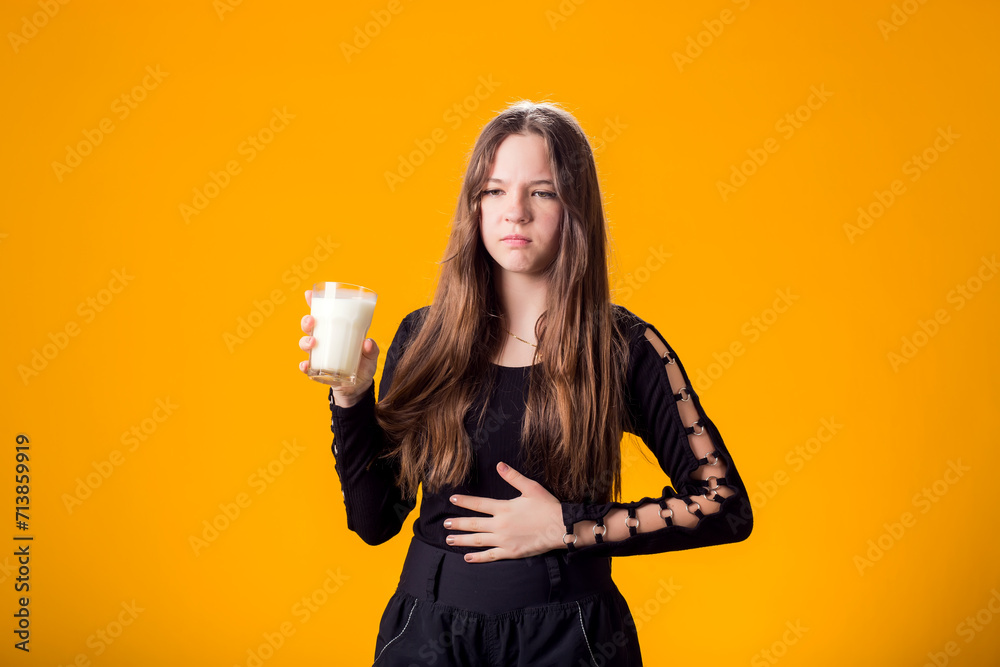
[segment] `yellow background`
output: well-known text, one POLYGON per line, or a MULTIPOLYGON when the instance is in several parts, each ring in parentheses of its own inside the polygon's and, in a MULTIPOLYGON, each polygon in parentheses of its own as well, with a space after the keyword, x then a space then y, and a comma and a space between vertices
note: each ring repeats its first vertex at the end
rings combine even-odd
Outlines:
MULTIPOLYGON (((415 513, 392 542, 371 548, 348 530, 332 456, 327 391, 298 372, 302 291, 315 280, 346 280, 371 287, 381 295, 370 334, 385 351, 402 316, 430 300, 469 149, 485 121, 517 98, 558 101, 576 115, 594 142, 613 242, 618 301, 663 331, 690 371, 715 375, 696 385, 754 494, 755 530, 740 544, 614 560, 615 578, 639 621, 646 664, 877 665, 994 664, 1000 652, 999 579, 996 492, 999 281, 986 263, 998 252, 996 2, 569 2, 448 3, 412 2, 304 3, 153 3, 12 1, 3 3, 3 195, 0 228, 4 324, 0 494, 8 520, 0 529, 0 663, 14 665, 243 665, 283 624, 294 631, 262 665, 370 665, 380 613, 395 586, 415 513), (14 650, 15 577, 14 440, 19 432, 31 438, 31 652, 14 650), (251 502, 197 554, 190 541, 241 495, 251 502), (898 180, 903 192, 853 241, 846 229, 898 180), (724 199, 718 187, 770 139, 768 158, 724 199), (232 160, 238 170, 195 216, 181 213, 232 160), (285 441, 302 448, 263 489, 255 472, 279 458, 285 441), (69 172, 53 166, 96 131, 114 125, 69 172), (87 476, 111 464, 113 472, 69 511, 65 500, 87 476), (251 161, 247 141, 268 127, 277 109, 288 117, 251 161), (134 451, 120 440, 132 428, 148 431, 134 451), (925 153, 933 160, 914 182, 911 159, 925 153), (226 342, 256 310, 249 338, 226 342), (893 366, 906 338, 918 346, 913 357, 893 366), (119 616, 132 622, 108 645, 97 631, 116 633, 119 616), (780 289, 799 298, 771 312, 780 289), (402 159, 414 172, 390 187, 402 159), (794 457, 813 438, 813 455, 800 465, 794 457), (301 599, 325 599, 304 619, 301 599), (797 112, 801 121, 791 134, 781 119, 797 112), (158 400, 177 406, 159 422, 158 400)), ((628 441, 625 500, 658 494, 667 478, 628 441)))

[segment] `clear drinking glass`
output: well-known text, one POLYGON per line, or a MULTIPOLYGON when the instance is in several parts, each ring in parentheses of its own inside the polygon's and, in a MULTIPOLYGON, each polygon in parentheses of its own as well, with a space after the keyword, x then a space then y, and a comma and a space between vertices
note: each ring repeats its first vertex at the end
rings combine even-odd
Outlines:
POLYGON ((307 374, 322 383, 332 385, 355 385, 362 352, 362 346, 371 324, 378 294, 366 287, 342 282, 320 282, 312 287, 311 314, 315 323, 312 335, 317 343, 309 350, 309 367, 307 374))

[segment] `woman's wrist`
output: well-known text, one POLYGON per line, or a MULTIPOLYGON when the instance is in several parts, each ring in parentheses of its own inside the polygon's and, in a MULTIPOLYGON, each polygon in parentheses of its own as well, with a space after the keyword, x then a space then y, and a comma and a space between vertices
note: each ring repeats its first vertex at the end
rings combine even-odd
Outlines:
POLYGON ((360 402, 362 395, 346 396, 333 392, 334 402, 337 407, 348 409, 353 407, 360 402))
POLYGON ((374 403, 374 382, 363 391, 347 394, 339 392, 335 389, 331 388, 331 394, 333 401, 333 406, 342 409, 349 410, 360 404, 370 397, 374 403))

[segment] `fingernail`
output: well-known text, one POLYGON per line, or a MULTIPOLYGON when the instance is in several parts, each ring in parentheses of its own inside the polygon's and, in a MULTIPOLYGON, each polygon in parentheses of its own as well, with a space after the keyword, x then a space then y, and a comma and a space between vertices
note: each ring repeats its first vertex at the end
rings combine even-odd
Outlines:
POLYGON ((444 522, 444 526, 447 528, 450 528, 452 524, 452 521, 449 519, 444 522))
POLYGON ((446 543, 450 545, 454 543, 454 537, 450 535, 446 537, 446 543))
POLYGON ((464 560, 468 562, 471 562, 473 558, 472 554, 467 554, 464 556, 464 560))
POLYGON ((457 504, 458 500, 457 496, 453 496, 450 498, 450 502, 457 504))
POLYGON ((500 464, 499 462, 498 468, 501 473, 506 472, 509 468, 509 466, 505 463, 501 462, 500 464))

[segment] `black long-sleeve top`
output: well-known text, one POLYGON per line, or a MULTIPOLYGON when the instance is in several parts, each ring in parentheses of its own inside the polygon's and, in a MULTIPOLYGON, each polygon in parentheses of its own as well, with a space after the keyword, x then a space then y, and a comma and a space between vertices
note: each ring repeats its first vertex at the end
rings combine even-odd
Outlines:
MULTIPOLYGON (((602 534, 603 517, 615 507, 627 510, 626 525, 636 526, 635 509, 645 503, 657 503, 660 508, 659 528, 645 533, 632 528, 625 539, 569 547, 571 559, 584 554, 595 556, 625 556, 678 550, 742 541, 751 533, 753 520, 747 490, 714 423, 707 416, 678 357, 656 329, 622 306, 614 305, 616 316, 624 319, 629 333, 630 361, 626 377, 628 411, 626 430, 642 438, 676 488, 665 486, 661 497, 628 502, 590 503, 562 502, 563 521, 571 534, 577 521, 598 521, 591 529, 596 537, 602 534), (675 523, 666 501, 672 497, 680 498, 698 522, 690 527, 675 523), (683 401, 688 415, 696 414, 698 420, 683 424, 679 407, 683 401), (667 372, 673 364, 674 381, 667 372)), ((432 545, 459 553, 478 551, 483 547, 447 545, 443 521, 450 517, 482 515, 449 502, 454 493, 510 500, 521 493, 498 475, 496 465, 501 459, 519 471, 526 471, 520 440, 530 367, 496 366, 496 381, 489 393, 487 419, 479 429, 476 409, 471 411, 465 425, 475 454, 472 473, 463 485, 442 488, 437 494, 423 493, 420 513, 413 525, 414 536, 432 545)), ((395 481, 395 468, 386 460, 375 457, 391 444, 375 418, 374 382, 358 403, 348 408, 338 407, 329 391, 335 467, 341 482, 348 526, 370 545, 381 544, 397 534, 416 503, 404 499, 395 481)), ((429 305, 409 313, 401 323, 386 354, 379 390, 380 401, 389 389, 398 360, 429 309, 429 305)), ((544 486, 546 480, 533 478, 544 486)))

